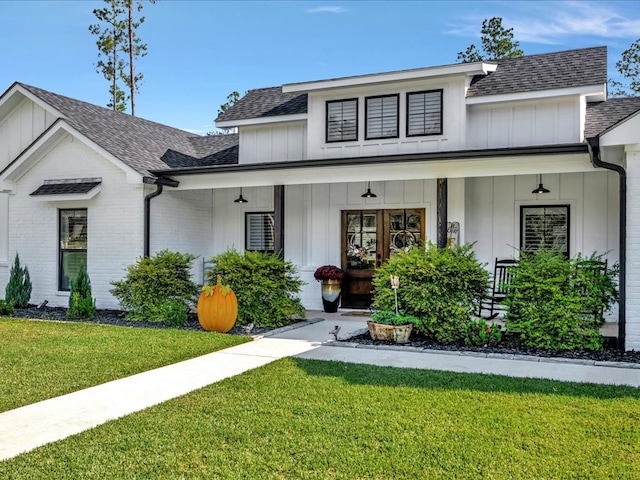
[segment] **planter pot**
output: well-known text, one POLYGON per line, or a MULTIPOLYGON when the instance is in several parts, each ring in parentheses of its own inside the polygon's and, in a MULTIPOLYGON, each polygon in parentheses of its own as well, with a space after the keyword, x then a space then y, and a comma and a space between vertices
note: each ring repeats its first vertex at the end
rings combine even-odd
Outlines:
POLYGON ((341 289, 341 281, 337 280, 322 280, 322 298, 324 311, 328 313, 333 313, 337 312, 340 299, 341 289))
POLYGON ((367 324, 371 338, 374 340, 388 341, 398 343, 408 343, 413 326, 411 323, 403 325, 389 325, 377 323, 371 321, 367 321, 367 324))

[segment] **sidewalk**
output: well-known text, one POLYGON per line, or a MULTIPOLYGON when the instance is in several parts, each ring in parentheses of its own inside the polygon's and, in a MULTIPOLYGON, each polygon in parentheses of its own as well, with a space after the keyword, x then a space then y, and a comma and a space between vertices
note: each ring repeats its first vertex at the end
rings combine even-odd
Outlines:
POLYGON ((321 312, 308 312, 309 321, 274 332, 268 336, 256 336, 254 341, 192 359, 9 411, 0 414, 0 461, 91 428, 111 420, 133 413, 227 378, 289 356, 322 360, 332 360, 386 366, 443 370, 468 373, 485 373, 580 382, 589 382, 640 387, 640 368, 623 368, 619 366, 589 365, 556 359, 512 359, 439 352, 412 351, 406 347, 366 348, 352 344, 335 344, 329 332, 337 325, 341 327, 339 338, 345 338, 365 329, 367 317, 355 315, 329 314, 321 312))

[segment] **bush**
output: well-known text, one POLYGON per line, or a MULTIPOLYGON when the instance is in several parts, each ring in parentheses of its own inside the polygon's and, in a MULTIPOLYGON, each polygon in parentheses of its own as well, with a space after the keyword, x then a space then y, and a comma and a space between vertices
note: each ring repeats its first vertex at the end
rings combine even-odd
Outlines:
POLYGON ((93 319, 95 311, 95 302, 92 296, 92 292, 90 280, 84 264, 82 264, 76 278, 72 279, 70 283, 70 290, 69 307, 67 310, 67 317, 74 319, 93 319))
POLYGON ((110 291, 118 300, 128 319, 137 320, 163 321, 167 312, 167 304, 174 302, 180 303, 186 310, 194 301, 199 292, 198 286, 191 280, 190 271, 192 263, 196 256, 191 254, 163 250, 151 257, 142 257, 134 264, 127 266, 127 275, 124 280, 111 282, 114 287, 110 291))
POLYGON ((594 254, 585 260, 581 256, 568 260, 560 254, 550 251, 540 250, 534 253, 521 252, 518 268, 514 269, 514 274, 509 292, 505 300, 508 310, 504 320, 507 332, 514 334, 519 342, 530 347, 554 349, 580 349, 597 350, 602 348, 603 340, 600 330, 604 322, 601 312, 609 310, 617 298, 615 279, 618 273, 617 264, 603 273, 584 268, 585 263, 601 262, 603 256, 594 254))
POLYGON ((187 308, 184 303, 176 300, 173 300, 165 304, 164 318, 167 324, 173 327, 181 327, 185 325, 187 321, 188 317, 187 308))
POLYGON ((381 324, 390 325, 395 325, 397 326, 409 324, 409 323, 414 324, 414 328, 420 323, 420 319, 412 315, 408 315, 400 312, 396 315, 395 311, 384 310, 373 312, 371 316, 373 322, 381 324))
POLYGON ((235 250, 230 250, 211 258, 213 268, 207 272, 208 283, 215 284, 217 275, 221 275, 226 283, 231 287, 235 294, 238 302, 238 325, 245 325, 252 323, 257 327, 279 327, 289 324, 294 317, 304 318, 305 311, 300 300, 296 295, 304 284, 296 274, 296 269, 291 262, 283 260, 275 254, 252 251, 240 253, 235 250))
POLYGON ((29 272, 27 267, 22 268, 20 265, 19 255, 16 253, 14 264, 12 268, 11 268, 9 281, 6 287, 5 301, 12 301, 15 308, 25 308, 28 306, 31 295, 32 289, 29 272))
POLYGON ((467 325, 467 329, 464 341, 466 345, 473 346, 479 346, 496 345, 502 340, 502 331, 500 325, 493 323, 489 324, 483 319, 478 319, 480 320, 470 321, 467 325))
POLYGON ((440 342, 447 343, 461 341, 466 335, 467 325, 478 308, 479 300, 489 286, 489 274, 477 260, 470 244, 440 249, 430 242, 425 248, 415 247, 407 251, 402 251, 390 258, 377 270, 373 281, 374 289, 373 307, 380 310, 395 310, 395 300, 389 277, 399 276, 398 303, 404 313, 421 319, 416 327, 421 333, 440 342))
POLYGON ((0 315, 7 316, 12 316, 14 312, 14 305, 12 300, 7 301, 3 299, 0 299, 0 315))

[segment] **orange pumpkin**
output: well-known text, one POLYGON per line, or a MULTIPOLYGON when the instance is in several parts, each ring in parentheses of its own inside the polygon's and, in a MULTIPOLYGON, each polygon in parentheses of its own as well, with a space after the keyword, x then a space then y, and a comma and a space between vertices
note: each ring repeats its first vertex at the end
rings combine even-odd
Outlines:
POLYGON ((217 285, 204 285, 198 301, 197 310, 197 314, 199 322, 204 330, 225 333, 229 331, 234 325, 237 318, 238 308, 236 296, 229 286, 222 285, 221 276, 217 275, 217 285))

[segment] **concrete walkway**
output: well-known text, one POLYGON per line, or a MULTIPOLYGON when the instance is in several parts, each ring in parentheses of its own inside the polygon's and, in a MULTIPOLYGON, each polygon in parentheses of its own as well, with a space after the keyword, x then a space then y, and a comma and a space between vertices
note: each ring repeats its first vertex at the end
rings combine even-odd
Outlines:
POLYGON ((224 379, 267 364, 278 359, 291 356, 313 359, 342 361, 375 365, 442 370, 469 373, 485 373, 580 382, 589 382, 640 387, 640 366, 579 363, 558 359, 513 358, 411 350, 404 347, 366 348, 352 344, 334 344, 330 332, 336 324, 341 327, 339 338, 345 338, 366 328, 366 317, 308 312, 311 321, 278 331, 267 337, 257 336, 254 341, 192 359, 9 411, 0 414, 0 461, 54 441, 59 440, 109 421, 163 402, 224 379))

